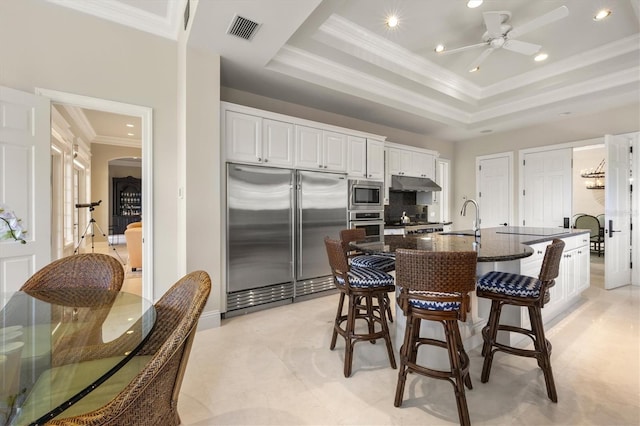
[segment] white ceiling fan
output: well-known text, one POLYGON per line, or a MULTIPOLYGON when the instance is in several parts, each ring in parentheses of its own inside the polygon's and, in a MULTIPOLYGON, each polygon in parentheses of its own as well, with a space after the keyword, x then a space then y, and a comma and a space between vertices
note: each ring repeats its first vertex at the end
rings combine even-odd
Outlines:
POLYGON ((506 23, 511 17, 511 13, 507 11, 496 11, 484 12, 483 15, 486 31, 482 37, 483 42, 449 50, 436 48, 436 52, 441 55, 453 54, 480 47, 487 47, 469 66, 469 71, 472 72, 478 70, 481 63, 494 51, 501 48, 525 55, 533 55, 540 51, 541 46, 539 45, 514 39, 517 37, 568 16, 570 10, 565 6, 561 6, 526 23, 515 28, 506 23))

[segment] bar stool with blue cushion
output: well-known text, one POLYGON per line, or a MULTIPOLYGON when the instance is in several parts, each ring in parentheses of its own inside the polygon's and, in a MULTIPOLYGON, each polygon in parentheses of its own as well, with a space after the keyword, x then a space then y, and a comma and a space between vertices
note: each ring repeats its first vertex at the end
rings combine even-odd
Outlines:
POLYGON ((394 291, 394 278, 385 272, 371 268, 362 268, 350 267, 347 258, 347 250, 346 243, 325 237, 325 245, 335 284, 340 293, 339 303, 335 319, 330 349, 334 350, 339 333, 345 340, 344 376, 349 377, 352 371, 353 349, 355 342, 368 341, 374 344, 377 339, 384 339, 392 369, 396 369, 396 364, 387 321, 384 297, 388 291, 394 291), (356 322, 366 322, 366 332, 357 329, 356 322), (343 309, 345 297, 348 301, 347 313, 343 315, 343 309))
MULTIPOLYGON (((352 248, 347 248, 347 254, 350 265, 354 267, 360 267, 377 269, 386 272, 392 272, 395 268, 395 255, 368 255, 352 248)), ((351 229, 345 229, 340 231, 340 240, 348 247, 349 242, 358 241, 366 240, 366 233, 364 229, 360 228, 355 228, 351 229)), ((388 295, 385 295, 385 301, 388 320, 393 323, 393 318, 390 299, 388 295)))
POLYGON ((548 396, 553 402, 557 402, 557 394, 552 372, 550 357, 552 347, 549 341, 545 338, 541 310, 549 300, 549 288, 553 286, 559 274, 559 266, 565 244, 561 239, 554 239, 552 243, 547 246, 538 278, 510 273, 493 271, 485 274, 479 278, 476 293, 478 297, 488 298, 492 301, 489 319, 487 324, 482 331, 484 342, 482 352, 484 359, 481 381, 486 384, 489 378, 494 353, 498 351, 520 356, 535 358, 544 375, 548 396), (529 314, 531 326, 531 330, 510 325, 500 324, 500 316, 503 305, 527 307, 529 314), (534 349, 525 349, 511 346, 497 341, 498 331, 503 331, 519 333, 528 337, 533 341, 534 349))
MULTIPOLYGON (((374 268, 386 272, 392 272, 395 268, 395 260, 393 256, 373 255, 364 254, 356 250, 349 248, 348 251, 348 256, 351 266, 356 267, 374 268)), ((366 233, 364 229, 360 228, 355 228, 353 229, 345 229, 340 231, 340 239, 347 244, 354 241, 366 240, 366 233)))
POLYGON ((425 376, 450 382, 454 388, 460 424, 469 425, 470 421, 465 392, 465 385, 472 390, 472 385, 469 373, 469 358, 464 348, 459 330, 458 321, 465 321, 470 301, 468 293, 475 289, 477 252, 432 252, 417 250, 397 249, 396 254, 396 282, 400 288, 398 302, 406 317, 406 325, 403 344, 400 350, 400 364, 394 406, 399 407, 402 403, 407 373, 417 373, 425 376), (443 371, 417 364, 418 352, 423 345, 429 345, 447 349, 451 369, 443 371), (438 322, 444 326, 445 340, 421 337, 420 328, 423 320, 438 322))

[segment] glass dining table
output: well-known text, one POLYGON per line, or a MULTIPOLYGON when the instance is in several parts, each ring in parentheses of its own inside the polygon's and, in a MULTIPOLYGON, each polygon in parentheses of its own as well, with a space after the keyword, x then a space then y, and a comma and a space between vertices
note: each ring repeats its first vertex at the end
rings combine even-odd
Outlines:
POLYGON ((102 393, 101 399, 115 397, 129 381, 112 379, 126 370, 129 378, 144 368, 145 360, 133 361, 154 326, 156 313, 152 302, 132 293, 90 288, 67 288, 0 294, 0 425, 42 424, 56 416, 65 417, 68 409, 90 395, 102 393))

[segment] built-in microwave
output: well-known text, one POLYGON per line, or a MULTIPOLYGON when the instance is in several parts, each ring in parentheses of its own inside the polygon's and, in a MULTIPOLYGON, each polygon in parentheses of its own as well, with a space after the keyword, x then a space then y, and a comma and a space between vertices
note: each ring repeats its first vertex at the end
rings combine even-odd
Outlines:
POLYGON ((379 181, 355 180, 349 180, 349 189, 348 193, 349 201, 349 210, 384 210, 383 199, 384 195, 383 182, 379 181))

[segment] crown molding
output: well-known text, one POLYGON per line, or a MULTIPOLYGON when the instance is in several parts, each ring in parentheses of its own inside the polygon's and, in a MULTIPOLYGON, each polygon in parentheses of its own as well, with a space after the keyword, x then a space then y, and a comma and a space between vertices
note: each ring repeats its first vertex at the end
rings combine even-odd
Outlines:
POLYGON ((482 110, 471 115, 471 121, 476 123, 495 118, 501 117, 506 115, 568 100, 582 96, 592 94, 633 83, 640 82, 640 66, 636 66, 628 69, 565 86, 564 87, 539 93, 532 96, 518 98, 517 100, 510 102, 506 102, 494 107, 485 107, 482 110))
POLYGON ((422 114, 426 117, 452 124, 468 124, 470 114, 460 109, 432 99, 415 91, 403 88, 387 81, 359 71, 303 50, 285 45, 265 68, 290 75, 294 72, 298 78, 317 84, 318 79, 322 79, 326 84, 330 84, 333 89, 379 102, 383 102, 400 109, 416 114, 422 114))
POLYGON ((141 148, 141 139, 129 139, 109 136, 97 135, 92 141, 93 144, 101 144, 118 146, 122 147, 126 147, 141 148))
POLYGON ((96 137, 96 133, 87 117, 82 109, 76 106, 66 104, 62 105, 72 119, 73 119, 74 123, 83 134, 88 141, 92 141, 96 137))
POLYGON ((59 112, 56 108, 50 108, 51 112, 51 121, 52 133, 55 138, 64 143, 73 143, 74 135, 70 129, 70 124, 66 120, 59 112))
POLYGON ((452 97, 466 102, 473 103, 481 97, 481 87, 455 74, 417 54, 394 43, 334 13, 318 28, 318 35, 313 37, 321 42, 324 37, 329 37, 341 41, 345 46, 341 46, 331 42, 332 47, 340 49, 351 55, 378 66, 382 66, 417 82, 452 97))
POLYGON ((516 100, 500 103, 491 107, 485 107, 480 111, 469 113, 457 108, 435 101, 417 93, 353 69, 291 46, 284 46, 267 68, 272 70, 289 74, 313 83, 318 83, 318 79, 329 81, 334 89, 376 101, 383 101, 400 109, 416 114, 422 114, 428 118, 463 127, 475 125, 485 121, 498 118, 590 94, 640 81, 640 67, 634 67, 604 76, 594 78, 557 89, 537 92, 533 95, 521 97, 516 100))
POLYGON ((172 0, 166 1, 167 7, 166 16, 160 16, 129 5, 115 0, 84 0, 80 1, 76 0, 72 1, 66 0, 45 0, 51 3, 64 7, 72 9, 123 25, 176 41, 178 36, 180 12, 178 14, 178 6, 183 7, 186 0, 172 0))
POLYGON ((502 81, 486 87, 481 90, 481 98, 488 98, 508 92, 517 90, 529 85, 595 64, 608 61, 616 57, 629 53, 640 50, 640 34, 635 34, 628 37, 571 57, 556 62, 539 69, 530 71, 522 74, 502 81))

